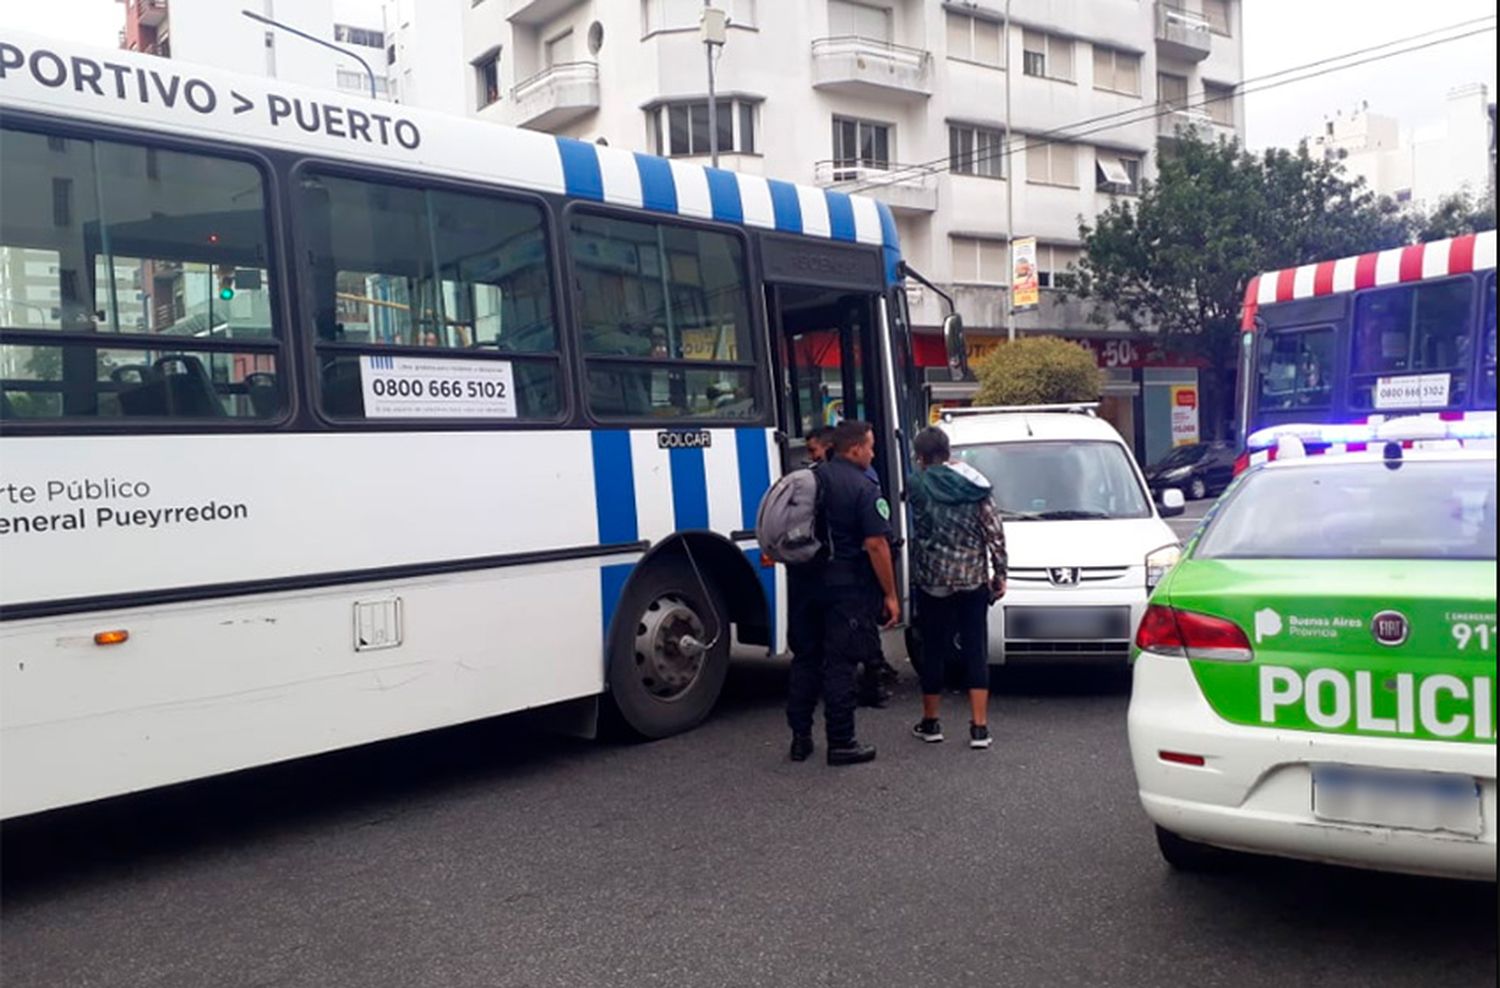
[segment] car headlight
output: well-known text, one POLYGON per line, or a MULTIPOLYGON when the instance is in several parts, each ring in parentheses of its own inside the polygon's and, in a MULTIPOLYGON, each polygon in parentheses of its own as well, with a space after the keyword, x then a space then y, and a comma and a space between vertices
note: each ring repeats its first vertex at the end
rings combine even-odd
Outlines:
POLYGON ((1181 558, 1181 545, 1173 543, 1154 550, 1147 554, 1145 561, 1146 569, 1146 585, 1148 592, 1153 590, 1181 558))

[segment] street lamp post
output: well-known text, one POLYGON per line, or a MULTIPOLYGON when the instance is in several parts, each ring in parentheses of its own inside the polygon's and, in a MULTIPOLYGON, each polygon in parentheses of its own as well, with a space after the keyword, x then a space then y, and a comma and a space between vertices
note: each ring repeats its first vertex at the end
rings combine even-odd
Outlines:
POLYGON ((345 55, 357 61, 365 70, 369 84, 371 99, 378 99, 375 78, 372 68, 364 58, 353 51, 255 12, 242 9, 241 13, 250 19, 287 32, 345 55))
POLYGON ((1011 282, 1006 291, 1006 312, 1007 342, 1014 342, 1016 336, 1014 295, 1015 285, 1014 222, 1013 217, 1014 163, 1012 159, 1013 139, 1011 123, 1012 93, 1015 76, 1011 59, 1011 0, 1006 0, 1004 15, 1004 37, 1006 76, 1004 138, 1005 158, 1003 162, 1006 191, 1006 231, 1008 256, 1011 264, 1010 275, 1011 282))
POLYGON ((715 48, 725 45, 728 20, 727 14, 722 10, 712 7, 711 0, 704 0, 704 7, 700 20, 700 37, 705 47, 706 52, 708 87, 708 118, 709 142, 712 166, 718 168, 719 156, 715 78, 715 48))

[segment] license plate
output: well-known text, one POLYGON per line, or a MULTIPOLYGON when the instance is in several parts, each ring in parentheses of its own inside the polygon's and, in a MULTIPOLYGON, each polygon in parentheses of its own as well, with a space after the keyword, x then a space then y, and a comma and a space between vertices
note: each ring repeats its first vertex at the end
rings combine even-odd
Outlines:
POLYGON ((1331 765, 1313 766, 1312 806, 1315 817, 1322 820, 1433 832, 1444 831, 1477 837, 1483 831, 1480 792, 1477 780, 1470 776, 1408 771, 1387 771, 1331 765))
POLYGON ((1006 639, 1041 640, 1070 640, 1127 639, 1131 637, 1129 607, 1030 607, 1014 606, 1005 608, 1006 639))

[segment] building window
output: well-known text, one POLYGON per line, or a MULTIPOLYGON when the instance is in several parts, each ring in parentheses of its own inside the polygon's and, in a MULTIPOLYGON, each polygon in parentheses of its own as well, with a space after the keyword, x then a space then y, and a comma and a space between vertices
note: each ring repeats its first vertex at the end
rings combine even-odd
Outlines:
POLYGON ((859 176, 859 171, 865 169, 888 170, 892 164, 890 154, 892 127, 887 124, 866 120, 835 116, 832 123, 833 155, 836 181, 852 180, 859 176))
POLYGON ((1175 111, 1185 110, 1188 105, 1188 81, 1187 77, 1166 73, 1159 73, 1157 77, 1158 89, 1158 101, 1163 108, 1175 111))
POLYGON ((1004 178, 1004 147, 1003 132, 999 130, 965 125, 949 125, 950 169, 951 173, 993 178, 1004 178))
POLYGON ((499 73, 500 50, 498 47, 489 50, 471 63, 474 71, 476 99, 476 107, 481 110, 497 102, 501 97, 499 73))
POLYGON ((418 417, 429 414, 488 419, 551 419, 563 408, 562 380, 544 214, 536 205, 498 197, 383 183, 312 173, 300 185, 302 215, 307 229, 308 267, 323 409, 331 416, 350 419, 418 417), (371 379, 404 349, 422 348, 420 359, 435 367, 424 387, 448 386, 443 391, 386 393, 371 390, 371 379), (472 402, 422 408, 410 398, 454 399, 459 382, 472 402))
POLYGON ((571 64, 574 60, 574 34, 571 28, 546 40, 544 47, 544 61, 546 69, 552 69, 562 65, 571 64))
POLYGON ((1027 147, 1027 182, 1033 184, 1043 184, 1077 188, 1079 184, 1077 172, 1077 146, 1070 144, 1038 140, 1027 147))
POLYGON ((1212 32, 1224 36, 1231 36, 1230 0, 1203 0, 1203 12, 1204 18, 1208 23, 1212 32))
POLYGON ((1002 39, 1002 25, 996 21, 974 17, 950 11, 946 14, 947 30, 948 57, 1000 68, 1005 66, 1002 39))
POLYGON ((1025 75, 1064 81, 1071 81, 1075 78, 1073 53, 1074 45, 1073 39, 1029 30, 1023 30, 1023 48, 1024 58, 1023 71, 1025 75))
MULTIPOLYGON (((645 35, 661 31, 697 29, 705 5, 699 0, 642 0, 642 22, 645 35)), ((714 5, 727 11, 731 26, 753 28, 757 25, 755 0, 718 0, 714 5)))
POLYGON ((1093 50, 1094 74, 1094 88, 1139 97, 1141 93, 1141 55, 1096 45, 1093 50))
POLYGON ((1077 264, 1081 257, 1081 249, 1074 247, 1061 245, 1039 244, 1037 250, 1038 284, 1044 288, 1056 288, 1058 284, 1058 276, 1066 273, 1069 267, 1077 264))
POLYGON ((1204 83, 1205 110, 1215 124, 1231 128, 1235 126, 1234 87, 1208 83, 1204 83))
MULTIPOLYGON (((338 68, 336 72, 336 83, 339 89, 364 95, 369 95, 372 76, 363 71, 338 68)), ((388 95, 389 85, 387 80, 379 76, 374 76, 374 89, 377 96, 384 97, 388 95)))
POLYGON ((379 49, 385 47, 385 37, 382 31, 368 29, 342 24, 334 24, 334 41, 346 44, 379 49))
POLYGON ((950 240, 953 282, 961 284, 986 284, 1003 285, 1009 283, 1006 242, 1002 240, 961 236, 951 236, 950 240))
POLYGON ((885 42, 893 42, 892 13, 889 7, 853 2, 849 0, 829 0, 828 7, 829 34, 834 37, 856 37, 885 42))
POLYGON ((672 224, 574 213, 569 220, 568 251, 574 263, 577 319, 585 362, 589 408, 594 417, 606 420, 747 420, 759 418, 756 383, 758 376, 743 244, 738 236, 672 224))
MULTIPOLYGON (((705 155, 711 153, 709 124, 708 100, 666 104, 648 111, 655 153, 665 156, 682 156, 705 155)), ((736 99, 718 99, 716 105, 718 151, 722 153, 754 154, 756 147, 755 102, 736 99)))
POLYGON ((1098 191, 1115 194, 1138 194, 1140 190, 1142 159, 1137 156, 1099 149, 1096 158, 1096 187, 1098 191))

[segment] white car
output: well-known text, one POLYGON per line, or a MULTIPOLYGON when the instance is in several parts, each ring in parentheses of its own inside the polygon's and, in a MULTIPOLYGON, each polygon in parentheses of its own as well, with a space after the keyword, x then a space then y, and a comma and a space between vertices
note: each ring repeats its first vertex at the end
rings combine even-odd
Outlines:
MULTIPOLYGON (((1004 522, 1009 560, 1008 592, 989 614, 989 662, 1079 660, 1128 663, 1132 638, 1153 585, 1178 560, 1180 542, 1161 516, 1129 447, 1111 425, 1093 414, 1091 405, 951 410, 939 425, 949 434, 954 459, 967 463, 989 478, 1004 522)), ((1185 500, 1179 490, 1164 492, 1161 511, 1181 514, 1185 500)))

